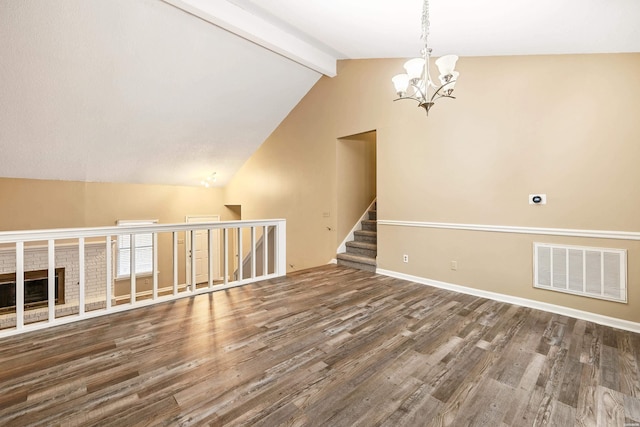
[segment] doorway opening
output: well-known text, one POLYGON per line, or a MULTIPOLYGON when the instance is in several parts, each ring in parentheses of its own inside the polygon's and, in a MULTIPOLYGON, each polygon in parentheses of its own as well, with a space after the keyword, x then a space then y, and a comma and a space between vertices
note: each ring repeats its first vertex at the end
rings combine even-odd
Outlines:
POLYGON ((337 173, 337 236, 336 247, 340 246, 343 241, 348 237, 353 228, 376 197, 377 193, 377 152, 376 147, 377 135, 376 130, 361 133, 337 139, 336 155, 337 173))
MULTIPOLYGON (((220 230, 211 230, 212 236, 212 244, 209 245, 209 230, 197 230, 194 234, 195 242, 193 254, 192 252, 191 233, 186 233, 185 247, 186 253, 186 284, 191 287, 192 276, 191 274, 192 262, 195 262, 195 284, 208 283, 210 272, 213 281, 218 281, 222 280, 220 264, 220 230), (209 263, 209 246, 211 246, 211 273, 209 263)), ((220 221, 220 215, 190 215, 185 217, 185 222, 190 223, 197 223, 216 222, 220 221)))

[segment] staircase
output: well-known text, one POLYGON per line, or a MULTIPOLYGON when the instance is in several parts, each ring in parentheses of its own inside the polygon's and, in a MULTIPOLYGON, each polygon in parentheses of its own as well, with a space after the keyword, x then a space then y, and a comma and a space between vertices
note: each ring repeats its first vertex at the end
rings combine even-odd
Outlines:
POLYGON ((354 231, 354 240, 346 243, 346 252, 337 254, 337 264, 372 272, 376 272, 377 240, 377 229, 376 202, 368 212, 367 219, 361 220, 361 230, 354 231))

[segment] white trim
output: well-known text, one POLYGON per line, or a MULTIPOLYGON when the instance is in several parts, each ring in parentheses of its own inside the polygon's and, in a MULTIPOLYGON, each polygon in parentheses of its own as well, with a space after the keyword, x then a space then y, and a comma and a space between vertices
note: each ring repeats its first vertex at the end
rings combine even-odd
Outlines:
POLYGON ((144 219, 142 220, 117 220, 116 223, 117 226, 137 226, 153 224, 156 224, 160 221, 157 219, 144 219))
MULTIPOLYGON (((130 298, 130 293, 119 295, 114 297, 115 303, 123 303, 128 302, 130 298)), ((144 291, 136 291, 136 299, 143 297, 153 296, 153 290, 148 290, 144 291)), ((167 286, 169 287, 158 288, 157 291, 158 293, 165 292, 173 292, 173 286, 167 286)), ((178 285, 178 290, 186 293, 187 284, 178 285)))
POLYGON ((185 222, 190 224, 208 222, 219 222, 220 220, 220 215, 218 214, 212 214, 208 215, 204 214, 206 215, 186 215, 185 218, 185 222), (201 221, 189 221, 191 220, 203 220, 201 221), (215 218, 216 219, 211 219, 211 218, 215 218))
POLYGON ((9 243, 13 244, 17 241, 27 242, 34 241, 43 241, 51 239, 58 240, 72 239, 82 237, 103 237, 109 235, 115 236, 119 235, 137 233, 157 233, 186 231, 193 230, 234 228, 241 227, 264 226, 264 225, 275 226, 286 223, 286 219, 269 219, 264 220, 222 221, 215 223, 196 223, 158 224, 146 226, 116 226, 81 228, 57 229, 10 231, 4 231, 0 232, 0 244, 5 243, 9 243))
POLYGON ((603 230, 593 230, 571 229, 510 226, 448 223, 411 221, 377 220, 377 225, 398 226, 426 228, 449 229, 475 231, 495 232, 510 233, 563 236, 607 239, 630 240, 640 240, 640 232, 603 230))
POLYGON ((336 67, 337 58, 319 48, 241 7, 226 0, 163 0, 164 2, 254 43, 306 67, 332 78, 337 74, 336 67))
MULTIPOLYGON (((136 279, 153 277, 154 275, 153 271, 148 271, 150 272, 140 273, 136 273, 135 275, 136 279)), ((121 282, 126 281, 130 279, 130 278, 129 274, 124 276, 116 276, 114 279, 115 282, 121 282)), ((156 276, 161 272, 157 271, 156 276)))
POLYGON ((434 287, 502 302, 535 309, 571 317, 637 333, 640 333, 640 323, 633 322, 575 309, 523 298, 482 290, 420 277, 378 268, 375 273, 434 287))
POLYGON ((332 258, 327 264, 337 264, 337 260, 336 258, 332 258))
MULTIPOLYGON (((127 279, 131 280, 131 286, 135 288, 135 279, 144 275, 153 276, 154 272, 153 270, 154 266, 153 261, 154 254, 157 252, 157 248, 155 244, 154 233, 137 233, 140 234, 151 234, 152 261, 150 270, 148 270, 137 272, 136 258, 138 255, 137 250, 147 247, 145 246, 136 247, 136 237, 134 233, 130 234, 129 250, 131 249, 132 243, 136 250, 130 252, 130 270, 129 274, 121 274, 120 267, 121 254, 120 239, 127 235, 118 235, 116 238, 116 267, 115 281, 122 281, 127 279)), ((148 219, 146 220, 117 220, 116 223, 118 227, 141 226, 146 226, 158 224, 158 219, 148 219)))
POLYGON ((374 199, 353 227, 349 233, 341 243, 337 249, 336 253, 342 253, 346 252, 346 243, 355 239, 354 235, 355 231, 360 231, 362 228, 362 221, 366 219, 369 211, 376 202, 377 198, 374 199))
MULTIPOLYGON (((24 245, 24 252, 26 253, 45 249, 48 249, 48 244, 43 245, 24 245)), ((61 243, 59 244, 55 244, 55 249, 63 248, 67 248, 78 247, 78 243, 61 243)), ((85 248, 95 246, 104 246, 106 241, 102 239, 102 241, 85 242, 85 248)), ((0 254, 11 252, 11 253, 15 252, 15 247, 2 247, 0 250, 0 254)), ((52 239, 43 239, 46 240, 54 240, 52 239)))

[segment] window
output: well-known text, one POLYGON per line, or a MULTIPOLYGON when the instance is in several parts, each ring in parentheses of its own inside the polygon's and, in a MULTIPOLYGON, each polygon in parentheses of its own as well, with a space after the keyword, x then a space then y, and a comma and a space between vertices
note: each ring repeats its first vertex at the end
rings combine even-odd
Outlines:
MULTIPOLYGON (((154 241, 152 233, 144 233, 140 234, 135 234, 135 270, 136 276, 141 275, 153 273, 153 265, 154 241)), ((131 266, 130 264, 131 258, 131 239, 129 234, 117 236, 117 259, 116 266, 118 278, 130 277, 131 266)), ((121 220, 117 222, 117 226, 150 225, 157 223, 157 220, 139 220, 135 221, 121 220)))

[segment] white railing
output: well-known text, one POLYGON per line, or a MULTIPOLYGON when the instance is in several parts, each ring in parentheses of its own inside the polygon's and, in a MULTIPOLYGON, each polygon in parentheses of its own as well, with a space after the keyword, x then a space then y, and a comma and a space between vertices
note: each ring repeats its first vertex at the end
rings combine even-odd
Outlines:
POLYGON ((117 226, 107 227, 0 232, 0 288, 5 287, 0 292, 0 337, 12 335, 139 307, 243 285, 286 275, 286 220, 271 220, 117 226), (131 248, 135 246, 135 235, 152 234, 153 240, 151 273, 138 274, 135 270, 137 250, 130 250, 130 275, 118 278, 115 270, 118 236, 130 236, 131 248), (38 268, 46 270, 46 302, 33 303, 25 293, 25 272, 38 268), (70 273, 65 273, 64 294, 72 297, 56 300, 56 270, 64 266, 70 273), (261 266, 256 268, 256 241, 264 240, 261 266), (252 261, 250 271, 241 271, 242 260, 250 254, 252 261), (270 237, 275 241, 266 244, 270 237))

